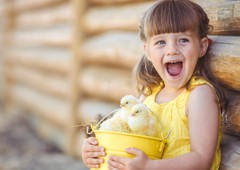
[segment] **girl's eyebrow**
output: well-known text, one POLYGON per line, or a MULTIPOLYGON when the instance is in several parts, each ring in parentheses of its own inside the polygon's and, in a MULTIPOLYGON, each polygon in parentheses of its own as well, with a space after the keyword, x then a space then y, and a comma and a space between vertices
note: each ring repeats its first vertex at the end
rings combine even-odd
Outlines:
POLYGON ((164 35, 155 35, 150 39, 155 40, 156 40, 160 38, 164 38, 164 35))

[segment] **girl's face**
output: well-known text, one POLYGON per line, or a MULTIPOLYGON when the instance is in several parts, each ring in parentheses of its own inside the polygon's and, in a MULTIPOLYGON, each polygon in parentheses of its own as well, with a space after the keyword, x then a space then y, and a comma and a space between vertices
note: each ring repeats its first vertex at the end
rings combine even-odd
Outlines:
POLYGON ((198 59, 206 53, 208 45, 208 40, 205 38, 199 39, 197 33, 190 31, 175 33, 170 33, 160 34, 152 37, 148 39, 144 46, 146 54, 148 58, 153 64, 158 73, 164 82, 166 88, 176 89, 177 90, 183 88, 191 78, 195 69, 198 59))

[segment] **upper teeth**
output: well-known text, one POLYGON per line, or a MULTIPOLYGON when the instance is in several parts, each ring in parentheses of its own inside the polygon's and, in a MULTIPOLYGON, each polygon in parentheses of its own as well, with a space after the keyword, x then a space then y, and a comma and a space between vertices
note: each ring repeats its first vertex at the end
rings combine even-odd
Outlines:
POLYGON ((182 61, 169 61, 171 62, 167 62, 170 63, 177 63, 182 61))

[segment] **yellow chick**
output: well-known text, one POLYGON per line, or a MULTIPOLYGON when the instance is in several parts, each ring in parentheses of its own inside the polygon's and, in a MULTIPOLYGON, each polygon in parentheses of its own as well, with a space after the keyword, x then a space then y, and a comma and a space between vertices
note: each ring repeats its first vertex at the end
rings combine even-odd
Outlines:
POLYGON ((119 110, 109 119, 103 122, 100 126, 99 130, 116 131, 120 132, 124 132, 128 133, 131 132, 128 126, 128 118, 130 115, 132 106, 133 106, 138 103, 138 99, 132 95, 127 95, 123 97, 120 102, 120 110, 119 110))
POLYGON ((128 124, 130 129, 131 129, 132 133, 142 135, 148 136, 157 137, 159 133, 158 133, 160 129, 159 128, 161 127, 158 127, 159 122, 158 121, 152 114, 151 110, 145 105, 141 103, 139 104, 137 104, 131 108, 131 114, 128 120, 128 124))
POLYGON ((120 106, 122 109, 118 112, 120 113, 118 113, 121 120, 127 124, 128 124, 128 119, 131 113, 131 108, 135 105, 139 103, 138 97, 137 99, 135 96, 131 95, 127 95, 123 97, 120 102, 120 106))

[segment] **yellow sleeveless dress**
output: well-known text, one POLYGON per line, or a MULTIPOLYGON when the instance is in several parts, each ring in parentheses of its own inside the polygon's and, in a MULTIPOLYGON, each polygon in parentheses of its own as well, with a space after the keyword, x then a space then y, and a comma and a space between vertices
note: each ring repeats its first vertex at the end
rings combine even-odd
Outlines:
MULTIPOLYGON (((188 119, 186 115, 186 107, 189 96, 191 91, 186 89, 178 96, 173 100, 166 103, 161 104, 157 104, 155 99, 158 93, 162 88, 163 84, 153 89, 151 95, 147 96, 144 102, 153 112, 157 114, 162 122, 165 131, 171 131, 170 135, 166 140, 166 144, 162 159, 163 158, 173 158, 190 152, 191 148, 190 147, 190 140, 188 124, 188 119)), ((220 144, 222 136, 221 125, 221 115, 219 112, 219 132, 217 148, 216 149, 214 161, 212 165, 211 170, 218 170, 220 166, 221 156, 220 144)), ((194 89, 194 87, 205 84, 209 84, 213 88, 211 84, 202 78, 193 77, 190 81, 190 89, 194 89)))

